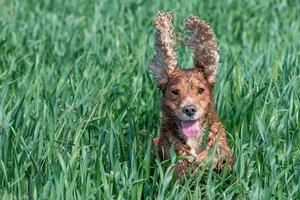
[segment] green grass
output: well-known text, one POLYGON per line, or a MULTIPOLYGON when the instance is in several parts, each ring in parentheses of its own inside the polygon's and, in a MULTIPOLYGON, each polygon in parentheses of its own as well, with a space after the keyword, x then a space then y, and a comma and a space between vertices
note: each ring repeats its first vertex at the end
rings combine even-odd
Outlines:
MULTIPOLYGON (((300 5, 297 0, 249 1, 236 0, 222 1, 161 1, 73 0, 17 1, 1 0, 0 6, 0 198, 11 199, 201 199, 300 199, 300 193, 300 22, 300 5), (153 51, 154 32, 151 21, 159 9, 169 10, 176 13, 175 26, 181 30, 180 21, 193 13, 208 21, 215 30, 221 50, 221 60, 218 79, 214 91, 217 111, 228 132, 229 141, 235 157, 235 163, 231 174, 199 171, 198 177, 187 177, 180 183, 172 179, 174 166, 156 161, 152 137, 159 134, 160 109, 159 104, 160 94, 147 70, 153 51)), ((185 66, 192 66, 191 55, 187 48, 180 46, 180 63, 185 66)))

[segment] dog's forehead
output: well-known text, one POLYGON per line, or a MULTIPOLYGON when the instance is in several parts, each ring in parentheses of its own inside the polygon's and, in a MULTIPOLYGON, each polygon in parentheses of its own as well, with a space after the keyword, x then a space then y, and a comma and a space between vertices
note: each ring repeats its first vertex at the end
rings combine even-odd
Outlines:
POLYGON ((169 78, 169 84, 172 85, 183 84, 187 84, 191 86, 195 84, 204 83, 205 85, 206 81, 206 80, 202 72, 196 69, 192 68, 193 69, 179 69, 174 72, 169 78))

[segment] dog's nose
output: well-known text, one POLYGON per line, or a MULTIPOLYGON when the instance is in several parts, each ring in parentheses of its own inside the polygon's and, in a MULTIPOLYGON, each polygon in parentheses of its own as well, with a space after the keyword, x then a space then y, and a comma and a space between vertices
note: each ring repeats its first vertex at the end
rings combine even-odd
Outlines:
POLYGON ((194 115, 197 111, 197 108, 193 105, 188 105, 183 107, 183 112, 190 117, 194 115))

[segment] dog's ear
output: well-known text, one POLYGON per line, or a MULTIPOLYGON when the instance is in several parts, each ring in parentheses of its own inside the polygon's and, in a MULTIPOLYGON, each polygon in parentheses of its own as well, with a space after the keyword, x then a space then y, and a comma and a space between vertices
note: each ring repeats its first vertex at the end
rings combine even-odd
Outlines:
POLYGON ((175 35, 174 29, 172 23, 173 15, 169 13, 159 11, 154 21, 154 26, 156 30, 155 47, 155 54, 150 64, 149 68, 155 79, 158 86, 162 88, 164 84, 168 81, 168 76, 174 71, 177 66, 176 40, 175 35))
POLYGON ((183 40, 186 45, 190 47, 194 54, 194 59, 195 67, 200 68, 203 72, 206 78, 212 86, 215 82, 216 76, 218 63, 220 58, 219 51, 215 37, 215 35, 211 27, 205 22, 201 20, 195 16, 191 16, 188 20, 183 21, 183 25, 184 25, 187 31, 191 33, 191 36, 183 38, 183 40))

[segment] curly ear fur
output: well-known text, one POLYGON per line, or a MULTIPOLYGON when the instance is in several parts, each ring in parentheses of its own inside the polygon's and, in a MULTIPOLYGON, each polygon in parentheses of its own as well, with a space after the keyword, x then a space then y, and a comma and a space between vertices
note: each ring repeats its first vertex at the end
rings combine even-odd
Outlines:
POLYGON ((204 73, 207 79, 210 84, 214 84, 215 83, 217 68, 220 56, 219 53, 219 49, 216 42, 215 35, 211 27, 205 22, 201 20, 197 16, 192 16, 183 22, 183 24, 188 32, 190 32, 193 34, 189 37, 184 37, 184 43, 191 48, 195 56, 194 60, 195 66, 201 69, 204 73))
POLYGON ((154 21, 154 25, 156 30, 157 30, 156 34, 155 45, 155 54, 149 67, 151 72, 155 78, 158 86, 160 87, 168 81, 168 76, 174 71, 177 66, 176 42, 174 29, 172 25, 172 21, 173 17, 170 13, 164 12, 159 11, 154 21))
MULTIPOLYGON (((195 67, 200 68, 203 72, 206 77, 207 81, 212 85, 215 83, 217 68, 220 57, 219 53, 219 49, 216 42, 215 35, 211 27, 205 22, 196 17, 197 16, 192 16, 188 19, 183 22, 183 26, 184 25, 187 31, 191 33, 192 36, 184 37, 183 41, 186 45, 190 47, 194 54, 194 59, 195 67)), ((156 30, 155 49, 155 54, 149 67, 149 68, 155 79, 157 84, 161 89, 163 86, 168 80, 168 76, 174 71, 177 66, 177 62, 176 43, 175 32, 172 23, 173 15, 169 13, 165 12, 159 11, 156 16, 154 20, 154 26, 156 30)))

